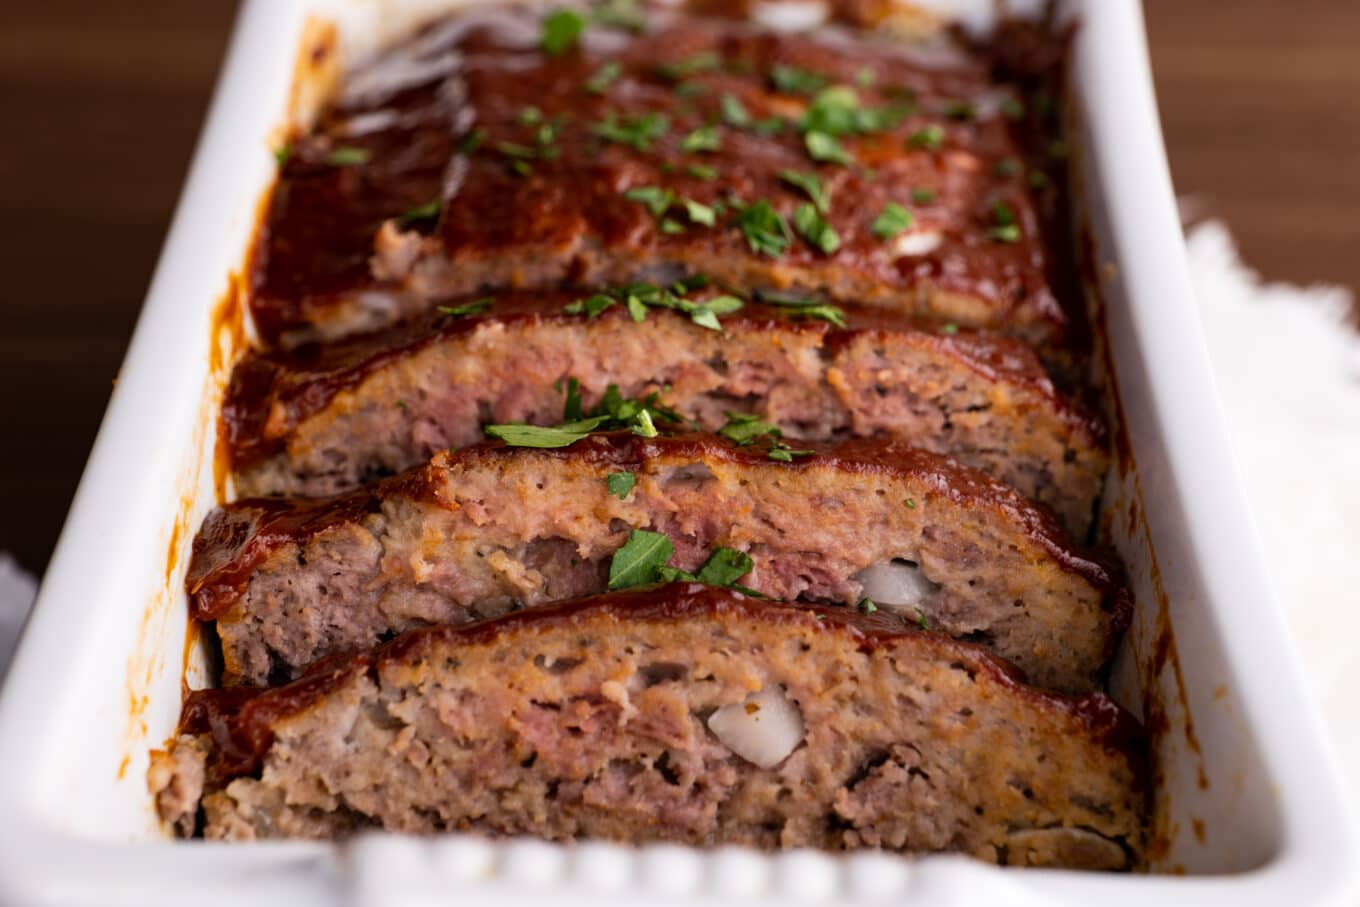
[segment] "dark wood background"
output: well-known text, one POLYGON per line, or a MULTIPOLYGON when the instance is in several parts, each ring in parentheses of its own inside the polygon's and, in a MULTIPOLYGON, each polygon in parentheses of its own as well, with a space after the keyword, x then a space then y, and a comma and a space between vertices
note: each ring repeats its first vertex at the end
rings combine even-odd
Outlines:
MULTIPOLYGON (((13 551, 27 568, 41 572, 49 557, 101 417, 175 203, 235 10, 236 0, 138 0, 130 5, 99 0, 8 0, 0 9, 0 273, 7 274, 0 307, 0 551, 13 551)), ((1201 196, 1210 211, 1230 221, 1248 261, 1272 278, 1295 281, 1322 280, 1360 287, 1360 4, 1351 0, 1148 0, 1147 11, 1158 89, 1177 188, 1201 196)))

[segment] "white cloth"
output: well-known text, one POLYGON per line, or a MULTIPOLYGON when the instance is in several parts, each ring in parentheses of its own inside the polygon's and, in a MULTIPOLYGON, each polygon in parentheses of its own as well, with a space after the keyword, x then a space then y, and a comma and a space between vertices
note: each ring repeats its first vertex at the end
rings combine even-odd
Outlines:
MULTIPOLYGON (((1360 814, 1360 713, 1355 704, 1360 666, 1360 568, 1360 335, 1343 323, 1350 299, 1345 289, 1264 283, 1240 261, 1227 229, 1215 220, 1193 227, 1187 237, 1192 270, 1217 382, 1251 506, 1271 562, 1272 580, 1300 652, 1310 691, 1322 707, 1340 763, 1347 775, 1356 816, 1360 814)), ((8 663, 17 633, 34 596, 37 583, 8 556, 0 553, 0 677, 8 663)))

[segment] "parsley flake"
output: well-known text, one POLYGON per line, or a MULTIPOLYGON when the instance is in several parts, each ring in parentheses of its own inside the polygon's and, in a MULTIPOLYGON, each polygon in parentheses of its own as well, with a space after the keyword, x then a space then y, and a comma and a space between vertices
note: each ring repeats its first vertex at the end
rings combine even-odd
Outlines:
POLYGON ((802 190, 814 204, 819 212, 824 214, 829 211, 830 199, 829 192, 824 188, 816 173, 794 171, 790 169, 780 170, 780 179, 802 190))
POLYGON ((493 298, 487 297, 456 306, 438 306, 437 311, 441 314, 456 317, 461 317, 480 313, 489 309, 493 303, 493 298))
POLYGON ((812 94, 827 85, 828 79, 824 76, 809 70, 778 63, 772 66, 769 74, 772 85, 780 92, 794 94, 812 94))
POLYGON ((662 64, 657 67, 658 73, 667 78, 678 81, 698 73, 713 71, 722 68, 722 59, 716 52, 704 52, 674 63, 662 64))
POLYGON ((919 606, 916 610, 917 618, 917 622, 920 629, 925 630, 930 630, 931 627, 924 611, 919 606))
POLYGON ((937 198, 937 194, 934 189, 927 187, 917 187, 912 189, 911 196, 913 203, 921 205, 933 203, 937 198))
POLYGON ((911 227, 914 221, 911 211, 898 203, 889 201, 870 227, 874 237, 884 241, 891 239, 911 227))
POLYGON ((836 306, 824 302, 814 297, 805 297, 795 294, 769 290, 759 291, 760 300, 768 305, 789 309, 789 317, 825 320, 837 327, 844 328, 847 324, 844 310, 836 306))
POLYGON ((999 201, 994 204, 992 211, 993 226, 988 229, 987 235, 994 240, 1007 243, 1013 243, 1018 242, 1021 236, 1021 229, 1011 208, 1005 202, 999 201))
POLYGON ((441 214, 442 204, 439 199, 432 199, 425 203, 408 209, 400 215, 399 222, 403 225, 418 221, 436 218, 441 214))
POLYGON ((665 534, 645 530, 633 529, 624 545, 616 550, 611 560, 608 583, 609 590, 615 590, 650 584, 658 580, 657 571, 666 564, 674 553, 674 546, 665 534))
POLYGON ((653 216, 658 218, 662 217, 676 199, 674 193, 668 188, 653 186, 634 187, 624 192, 624 197, 630 200, 642 203, 653 216))
POLYGON ((606 484, 608 492, 622 500, 627 498, 635 486, 635 475, 630 472, 611 473, 606 480, 606 484))
POLYGON ((911 147, 935 150, 941 148, 945 135, 943 128, 937 124, 932 124, 914 132, 907 141, 911 147))
POLYGON ((694 178, 706 181, 711 181, 717 178, 718 174, 717 169, 711 166, 698 164, 687 165, 685 171, 688 175, 694 178))
POLYGON ((805 145, 810 156, 816 161, 834 163, 847 166, 853 163, 853 159, 834 136, 824 132, 812 131, 806 133, 804 137, 805 145))
POLYGON ((723 120, 726 124, 739 128, 744 128, 750 126, 752 121, 750 114, 740 100, 734 94, 726 93, 720 98, 720 109, 723 120))
POLYGON ((586 25, 586 18, 576 11, 565 9, 558 9, 543 17, 540 24, 540 44, 543 50, 551 56, 558 56, 575 46, 586 25))
POLYGON ((840 237, 831 225, 826 221, 813 204, 806 203, 801 205, 795 210, 793 220, 796 232, 813 246, 826 254, 832 254, 838 250, 841 244, 840 237))
POLYGON ((735 223, 743 234, 753 252, 777 258, 785 252, 792 240, 787 222, 766 200, 761 199, 740 209, 735 223))
POLYGON ((610 84, 618 78, 622 71, 621 65, 616 61, 611 61, 604 65, 583 82, 584 89, 593 94, 604 94, 610 84))
POLYGON ((371 152, 364 148, 349 146, 341 146, 332 150, 326 157, 326 163, 333 166, 360 166, 369 162, 372 156, 371 152))
POLYGON ((286 144, 274 150, 273 154, 278 168, 283 168, 293 155, 294 151, 292 146, 286 144))
POLYGON ((695 128, 682 140, 682 149, 686 152, 717 151, 721 149, 721 139, 716 126, 709 126, 695 128))
POLYGON ((859 602, 859 607, 864 613, 868 614, 876 612, 878 608, 876 604, 873 600, 866 597, 859 602))
POLYGON ((669 129, 670 121, 666 115, 654 112, 650 112, 634 117, 620 117, 612 110, 608 110, 603 121, 594 125, 591 131, 597 136, 607 141, 628 145, 639 151, 647 152, 652 149, 653 142, 666 134, 669 129))

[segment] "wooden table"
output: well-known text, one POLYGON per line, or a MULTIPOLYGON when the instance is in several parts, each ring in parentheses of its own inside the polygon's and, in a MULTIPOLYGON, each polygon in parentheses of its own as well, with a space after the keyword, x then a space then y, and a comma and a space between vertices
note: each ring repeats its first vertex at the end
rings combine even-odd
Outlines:
MULTIPOLYGON (((146 0, 124 5, 101 0, 11 1, 0 6, 0 109, 7 119, 0 153, 0 264, 8 276, 0 332, 0 503, 0 551, 11 550, 32 570, 41 570, 48 559, 100 419, 170 217, 224 48, 236 0, 146 0)), ((1326 280, 1360 288, 1360 4, 1350 0, 1149 0, 1148 13, 1160 98, 1178 189, 1200 195, 1235 228, 1246 258, 1270 277, 1295 281, 1326 280)))

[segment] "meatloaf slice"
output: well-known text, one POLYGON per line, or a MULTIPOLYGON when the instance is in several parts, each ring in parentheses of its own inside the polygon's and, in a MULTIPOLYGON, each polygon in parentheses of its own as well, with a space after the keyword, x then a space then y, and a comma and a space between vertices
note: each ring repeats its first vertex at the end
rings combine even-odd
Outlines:
POLYGON ((460 317, 439 313, 384 332, 326 346, 249 356, 237 366, 223 408, 223 425, 238 490, 244 496, 333 494, 424 462, 438 450, 480 441, 483 421, 554 424, 563 418, 563 385, 569 376, 579 380, 587 405, 595 404, 611 384, 631 398, 661 390, 664 401, 711 432, 722 426, 730 409, 754 412, 792 437, 819 440, 881 435, 899 437, 981 468, 1055 510, 1075 537, 1084 537, 1107 464, 1101 425, 1090 413, 1059 395, 1035 355, 1020 342, 995 335, 935 327, 852 309, 846 330, 824 320, 788 317, 806 311, 750 304, 721 320, 722 331, 708 330, 679 311, 653 310, 638 324, 619 303, 595 317, 565 312, 579 294, 505 294, 448 308, 452 313, 489 306, 460 317))
POLYGON ((593 21, 574 45, 554 54, 542 45, 541 9, 490 5, 452 15, 353 72, 314 132, 291 144, 254 258, 251 310, 265 343, 288 346, 372 329, 430 307, 433 301, 500 287, 605 286, 698 270, 737 287, 798 288, 833 298, 1012 333, 1034 343, 1055 341, 1070 333, 1070 316, 1053 291, 1040 214, 1058 190, 1035 184, 1009 118, 1023 106, 1015 86, 994 82, 990 55, 941 40, 924 47, 841 28, 793 33, 657 10, 641 31, 618 31, 593 21))
POLYGON ((367 827, 419 833, 467 830, 565 840, 672 841, 690 844, 960 852, 995 863, 1123 870, 1138 862, 1142 843, 1136 722, 1101 693, 1070 699, 1027 686, 979 647, 883 620, 862 619, 851 609, 808 608, 756 600, 728 590, 681 584, 586 599, 466 626, 416 629, 378 650, 325 666, 292 685, 251 695, 212 689, 190 695, 179 740, 153 759, 152 779, 162 817, 192 829, 201 803, 208 838, 342 837, 367 827))
POLYGON ((768 596, 857 604, 863 597, 953 635, 977 640, 1021 666, 1039 684, 1067 691, 1091 690, 1127 617, 1128 599, 1107 568, 1069 549, 1053 519, 1009 488, 945 457, 886 441, 851 441, 776 462, 759 444, 741 448, 711 434, 647 439, 625 432, 592 435, 564 449, 517 448, 488 444, 440 454, 425 466, 342 497, 318 501, 251 498, 212 512, 196 539, 187 582, 196 618, 217 620, 228 684, 292 678, 320 656, 372 645, 386 635, 428 623, 459 623, 606 589, 613 555, 638 530, 665 534, 675 551, 671 566, 694 573, 718 547, 746 553, 755 566, 741 583, 768 596))

